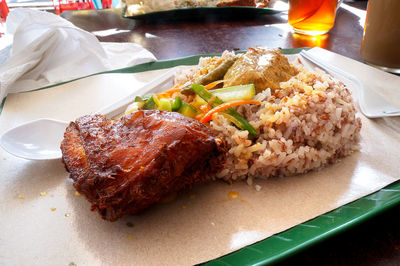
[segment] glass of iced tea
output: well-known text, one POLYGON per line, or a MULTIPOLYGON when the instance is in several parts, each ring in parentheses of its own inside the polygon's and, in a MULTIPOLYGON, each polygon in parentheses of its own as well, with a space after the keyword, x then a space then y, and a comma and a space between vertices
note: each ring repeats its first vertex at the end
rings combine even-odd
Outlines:
POLYGON ((300 0, 289 0, 289 12, 288 17, 289 23, 293 28, 296 33, 308 35, 319 35, 327 33, 334 25, 336 13, 337 8, 343 0, 306 0, 308 1, 300 0))

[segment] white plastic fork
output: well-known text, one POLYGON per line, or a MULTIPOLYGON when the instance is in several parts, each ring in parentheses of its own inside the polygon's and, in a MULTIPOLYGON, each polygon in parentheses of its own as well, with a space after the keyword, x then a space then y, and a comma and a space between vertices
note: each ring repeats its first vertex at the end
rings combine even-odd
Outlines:
POLYGON ((322 59, 316 57, 310 53, 303 50, 299 54, 330 74, 337 77, 342 77, 350 81, 357 87, 358 91, 358 100, 361 112, 368 118, 375 118, 393 116, 400 116, 400 110, 393 106, 389 103, 380 95, 374 91, 363 84, 357 77, 338 68, 328 63, 322 59))

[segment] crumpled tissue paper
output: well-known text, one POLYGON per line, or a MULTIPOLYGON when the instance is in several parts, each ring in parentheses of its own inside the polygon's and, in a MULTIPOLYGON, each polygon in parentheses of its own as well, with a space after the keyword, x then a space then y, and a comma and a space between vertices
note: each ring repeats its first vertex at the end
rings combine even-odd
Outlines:
POLYGON ((68 21, 51 13, 29 9, 16 9, 9 13, 6 26, 8 34, 13 34, 13 45, 0 51, 0 103, 8 93, 27 91, 96 73, 135 65, 156 60, 155 56, 138 44, 130 43, 116 43, 100 42, 93 34, 78 28, 68 21))

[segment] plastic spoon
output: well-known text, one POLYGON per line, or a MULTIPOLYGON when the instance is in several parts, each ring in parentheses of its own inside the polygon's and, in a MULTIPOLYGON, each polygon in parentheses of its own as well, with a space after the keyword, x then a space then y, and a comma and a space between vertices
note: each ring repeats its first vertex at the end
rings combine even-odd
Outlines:
MULTIPOLYGON (((21 158, 32 160, 42 160, 57 159, 61 158, 60 142, 62 141, 65 130, 69 123, 65 121, 50 119, 39 119, 22 124, 7 131, 0 138, 0 146, 9 153, 21 158)), ((167 87, 172 85, 173 76, 176 71, 175 67, 155 80, 147 84, 140 89, 116 102, 104 108, 97 112, 98 114, 102 114, 110 118, 122 113, 133 100, 138 93, 143 94, 151 92, 157 92, 161 91, 167 87)))

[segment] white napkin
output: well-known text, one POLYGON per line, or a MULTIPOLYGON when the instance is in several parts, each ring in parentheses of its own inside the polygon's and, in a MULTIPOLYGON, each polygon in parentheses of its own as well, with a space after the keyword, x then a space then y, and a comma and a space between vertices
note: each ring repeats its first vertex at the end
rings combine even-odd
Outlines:
POLYGON ((17 9, 10 12, 6 23, 7 32, 14 37, 11 49, 7 48, 0 51, 0 95, 0 103, 8 93, 27 91, 103 71, 121 68, 156 60, 153 54, 137 44, 131 43, 100 43, 94 35, 78 28, 68 21, 56 15, 47 12, 28 9, 17 9))

